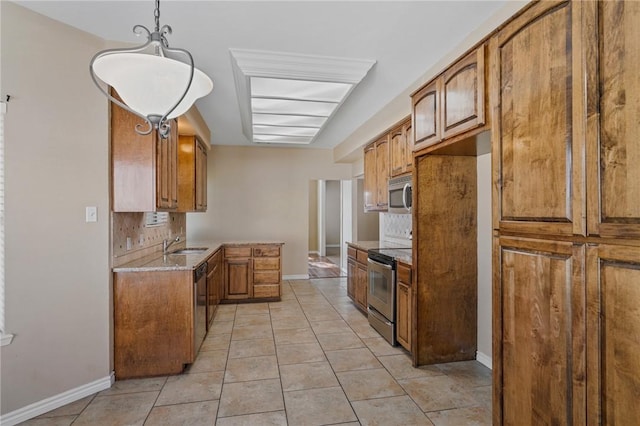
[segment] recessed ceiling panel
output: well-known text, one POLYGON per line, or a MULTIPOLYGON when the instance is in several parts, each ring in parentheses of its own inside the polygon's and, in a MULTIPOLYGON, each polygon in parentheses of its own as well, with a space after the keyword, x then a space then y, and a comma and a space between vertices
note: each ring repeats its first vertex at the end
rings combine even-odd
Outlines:
POLYGON ((297 80, 278 78, 267 78, 253 77, 251 80, 251 95, 254 97, 264 97, 294 99, 316 101, 341 102, 352 86, 351 84, 314 81, 304 80, 297 80))
POLYGON ((327 119, 326 117, 299 116, 291 115, 261 114, 252 114, 252 121, 254 125, 264 125, 283 126, 306 127, 321 128, 327 119))
POLYGON ((324 117, 329 117, 338 104, 334 103, 318 102, 310 101, 288 100, 264 98, 252 98, 251 101, 252 112, 257 113, 288 114, 295 115, 306 115, 324 117))
POLYGON ((312 142, 313 137, 291 136, 263 135, 254 135, 253 139, 255 143, 256 142, 261 143, 284 144, 308 144, 312 142))
POLYGON ((311 137, 316 135, 319 130, 318 128, 297 127, 271 126, 253 125, 253 132, 254 136, 259 135, 277 135, 298 136, 302 136, 311 137))
POLYGON ((355 59, 238 49, 230 49, 244 134, 253 142, 289 144, 293 143, 308 144, 320 133, 322 128, 359 82, 363 79, 374 64, 374 60, 355 59), (281 126, 281 129, 270 129, 263 126, 281 126), (313 130, 303 129, 311 126, 313 130))

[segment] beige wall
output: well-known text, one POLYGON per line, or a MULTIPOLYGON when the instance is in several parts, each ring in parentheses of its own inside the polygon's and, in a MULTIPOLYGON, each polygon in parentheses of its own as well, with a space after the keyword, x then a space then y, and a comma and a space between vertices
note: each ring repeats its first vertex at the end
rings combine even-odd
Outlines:
POLYGON ((6 331, 16 334, 13 343, 1 348, 1 412, 5 414, 64 392, 108 377, 110 373, 110 319, 108 157, 107 101, 93 85, 88 72, 88 64, 93 54, 104 47, 102 41, 36 14, 7 1, 1 1, 2 94, 12 95, 5 122, 6 212, 6 331), (85 206, 98 206, 98 223, 85 223, 85 206))
POLYGON ((206 213, 187 213, 187 240, 213 239, 222 241, 245 240, 281 240, 285 242, 283 250, 283 275, 307 275, 307 256, 309 245, 309 179, 350 179, 352 167, 348 164, 333 164, 332 151, 297 148, 241 147, 214 145, 208 157, 208 209, 206 213))
POLYGON ((326 246, 339 246, 340 242, 340 237, 341 213, 340 209, 341 203, 341 194, 340 181, 333 180, 329 180, 325 182, 326 193, 325 212, 325 242, 326 246))
POLYGON ((357 179, 356 182, 357 187, 356 202, 354 208, 354 212, 356 216, 357 223, 356 240, 361 241, 379 241, 379 212, 369 212, 365 213, 364 208, 364 179, 357 179))

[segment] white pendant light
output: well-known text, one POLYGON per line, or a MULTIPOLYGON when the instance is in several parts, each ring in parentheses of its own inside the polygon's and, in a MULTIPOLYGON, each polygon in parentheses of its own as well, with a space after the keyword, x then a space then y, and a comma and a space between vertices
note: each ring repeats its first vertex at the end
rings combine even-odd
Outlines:
POLYGON ((187 50, 176 48, 169 48, 166 36, 172 32, 171 27, 166 25, 160 28, 159 21, 159 0, 155 1, 155 29, 153 33, 141 25, 136 25, 133 30, 136 35, 146 34, 147 42, 141 46, 133 48, 110 49, 99 52, 92 59, 90 65, 91 76, 97 87, 113 102, 145 120, 147 126, 137 125, 135 130, 140 134, 149 134, 155 127, 163 138, 168 135, 170 128, 169 120, 184 114, 197 99, 210 93, 213 87, 211 79, 201 71, 195 68, 191 54, 187 50), (115 98, 98 83, 98 79, 115 89, 122 101, 115 98), (179 55, 186 57, 187 63, 167 57, 170 55, 179 55))

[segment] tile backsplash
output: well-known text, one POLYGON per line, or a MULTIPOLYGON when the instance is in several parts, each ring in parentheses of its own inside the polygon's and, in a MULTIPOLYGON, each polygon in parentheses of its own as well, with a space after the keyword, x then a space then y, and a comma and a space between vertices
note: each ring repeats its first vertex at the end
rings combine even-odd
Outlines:
POLYGON ((380 227, 380 240, 385 241, 391 241, 395 240, 408 241, 411 239, 412 225, 412 214, 406 214, 381 213, 379 225, 380 227))
POLYGON ((136 212, 134 213, 112 213, 112 224, 113 234, 112 238, 113 248, 113 266, 118 266, 162 250, 162 241, 165 239, 172 239, 179 235, 184 239, 186 235, 186 213, 169 213, 169 217, 168 222, 157 226, 149 227, 145 227, 145 213, 136 212), (130 238, 130 248, 127 250, 127 238, 130 238))

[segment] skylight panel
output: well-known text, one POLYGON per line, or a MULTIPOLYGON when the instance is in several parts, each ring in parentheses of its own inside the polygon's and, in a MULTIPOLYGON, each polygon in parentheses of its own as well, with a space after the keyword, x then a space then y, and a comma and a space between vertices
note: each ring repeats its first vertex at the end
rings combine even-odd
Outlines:
POLYGON ((251 79, 251 93, 252 97, 262 97, 306 100, 310 101, 341 102, 351 88, 352 84, 302 80, 296 80, 280 78, 263 78, 255 77, 251 79))
POLYGON ((258 113, 286 114, 297 115, 304 115, 325 117, 329 117, 338 104, 332 103, 309 101, 290 100, 263 98, 251 98, 251 105, 253 112, 258 113))
POLYGON ((324 117, 302 116, 290 115, 262 114, 252 114, 252 121, 254 125, 290 126, 299 127, 306 127, 321 128, 328 118, 324 117))
POLYGON ((300 136, 304 136, 311 137, 316 135, 319 129, 317 128, 293 127, 275 126, 271 126, 253 125, 253 131, 254 135, 277 135, 300 136))

